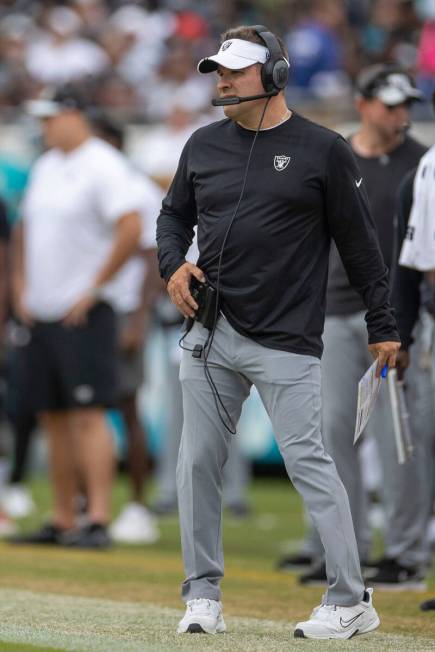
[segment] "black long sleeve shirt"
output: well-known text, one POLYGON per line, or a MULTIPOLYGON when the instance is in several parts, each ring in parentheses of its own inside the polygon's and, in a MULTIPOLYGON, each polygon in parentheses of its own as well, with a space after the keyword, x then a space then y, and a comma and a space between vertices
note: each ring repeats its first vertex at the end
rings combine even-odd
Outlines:
MULTIPOLYGON (((354 153, 369 199, 370 211, 376 225, 379 242, 384 261, 390 270, 393 260, 394 220, 396 213, 397 186, 410 169, 414 168, 428 148, 407 135, 402 143, 387 155, 379 157, 364 157, 354 153)), ((364 309, 364 305, 360 297, 351 286, 336 248, 332 246, 330 258, 330 268, 328 282, 326 315, 343 315, 356 313, 364 309)))
MULTIPOLYGON (((352 284, 361 295, 368 310, 366 317, 370 343, 399 339, 389 301, 387 271, 381 255, 360 172, 347 142, 336 133, 293 113, 289 121, 260 132, 253 153, 244 193, 223 254, 220 276, 220 288, 224 313, 235 330, 267 347, 321 357, 329 251, 331 236, 335 241, 352 284)), ((212 285, 216 285, 219 254, 226 231, 240 196, 246 164, 254 133, 226 119, 197 130, 188 141, 181 156, 177 172, 158 218, 157 239, 161 274, 167 281, 182 263, 192 238, 194 224, 198 224, 199 265, 212 285)))

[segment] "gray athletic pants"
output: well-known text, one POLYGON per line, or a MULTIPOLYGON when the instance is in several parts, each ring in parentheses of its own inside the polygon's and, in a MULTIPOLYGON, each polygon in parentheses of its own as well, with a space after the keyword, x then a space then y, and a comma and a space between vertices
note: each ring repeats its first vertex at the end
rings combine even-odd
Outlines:
MULTIPOLYGON (((377 403, 366 429, 366 436, 375 436, 383 473, 382 498, 386 516, 385 539, 385 554, 405 565, 423 567, 428 563, 428 550, 424 542, 424 534, 428 517, 429 501, 425 460, 427 455, 427 436, 424 431, 433 426, 426 407, 433 402, 430 374, 423 374, 419 368, 421 332, 420 324, 415 333, 416 341, 411 350, 412 365, 406 374, 407 393, 414 444, 414 458, 403 465, 398 464, 387 384, 383 381, 377 403)), ((357 390, 358 381, 373 361, 367 349, 367 331, 364 319, 364 312, 350 315, 328 317, 325 322, 324 339, 324 352, 322 360, 323 390, 323 431, 325 446, 334 460, 349 497, 354 525, 361 559, 368 559, 371 547, 371 533, 368 525, 366 497, 363 487, 359 456, 353 442, 356 416, 357 390)), ((305 543, 303 550, 320 559, 323 555, 323 547, 316 533, 312 530, 305 543)))
MULTIPOLYGON (((212 376, 222 400, 234 423, 238 421, 243 403, 254 383, 269 415, 288 474, 303 499, 322 541, 326 554, 328 589, 324 597, 326 604, 350 606, 361 601, 364 591, 356 543, 347 495, 331 458, 324 450, 320 429, 321 401, 320 361, 313 356, 301 355, 266 348, 236 332, 222 316, 218 321, 209 360, 212 376)), ((212 392, 204 375, 203 360, 192 357, 190 352, 184 351, 180 371, 183 394, 184 422, 177 469, 177 479, 181 536, 186 578, 182 587, 182 596, 186 601, 196 598, 221 599, 220 581, 224 573, 221 524, 222 518, 222 476, 232 436, 225 429, 218 416, 212 392)), ((209 332, 197 322, 183 342, 192 350, 195 344, 204 344, 209 332)))
MULTIPOLYGON (((179 361, 172 353, 173 346, 178 346, 178 341, 180 337, 180 326, 164 328, 165 345, 168 356, 166 363, 166 388, 169 399, 169 403, 166 414, 167 418, 163 444, 160 449, 157 459, 156 479, 157 483, 157 502, 161 502, 175 505, 177 501, 176 476, 176 470, 183 420, 182 394, 179 379, 179 361)), ((233 438, 230 454, 224 472, 224 503, 226 507, 247 505, 247 490, 251 477, 251 463, 246 454, 242 451, 237 438, 233 438)))

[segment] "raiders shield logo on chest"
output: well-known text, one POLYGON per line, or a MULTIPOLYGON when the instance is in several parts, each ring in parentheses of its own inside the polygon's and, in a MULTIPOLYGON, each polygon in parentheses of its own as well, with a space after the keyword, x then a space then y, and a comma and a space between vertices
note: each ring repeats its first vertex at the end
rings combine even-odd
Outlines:
POLYGON ((276 155, 274 158, 274 166, 275 170, 280 171, 282 171, 286 169, 291 159, 291 157, 290 156, 280 155, 276 155))

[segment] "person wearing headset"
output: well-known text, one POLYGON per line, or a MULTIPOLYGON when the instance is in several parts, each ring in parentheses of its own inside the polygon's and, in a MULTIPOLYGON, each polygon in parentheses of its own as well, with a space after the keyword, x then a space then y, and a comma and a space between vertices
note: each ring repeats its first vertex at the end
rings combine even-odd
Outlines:
MULTIPOLYGON (((363 302, 349 281, 336 247, 332 245, 330 257, 322 369, 324 379, 322 420, 324 441, 348 493, 361 561, 370 566, 370 583, 384 588, 418 590, 424 589, 424 574, 429 561, 423 535, 426 521, 423 481, 421 471, 421 432, 426 426, 420 417, 422 398, 429 388, 417 368, 406 379, 415 394, 409 405, 415 447, 414 456, 404 464, 398 464, 390 402, 387 387, 383 384, 377 404, 365 434, 375 438, 382 474, 381 496, 385 513, 384 556, 369 563, 372 544, 372 533, 368 523, 368 508, 358 450, 353 444, 356 415, 358 383, 369 363, 366 348, 366 331, 363 302)), ((422 100, 423 95, 407 72, 399 66, 391 64, 376 64, 361 71, 357 79, 355 103, 361 122, 356 132, 348 138, 363 178, 384 259, 391 270, 394 260, 394 226, 398 185, 410 169, 414 169, 427 148, 409 135, 411 104, 422 100)), ((313 527, 300 552, 309 553, 314 566, 300 577, 300 583, 308 585, 326 581, 323 546, 313 527)), ((298 555, 281 559, 281 568, 293 567, 298 555)))
POLYGON ((360 292, 366 304, 370 351, 378 360, 377 375, 386 364, 393 368, 400 343, 390 303, 386 268, 382 259, 361 176, 347 142, 336 133, 312 123, 287 107, 284 94, 289 66, 283 44, 263 26, 233 28, 223 35, 219 53, 198 62, 199 73, 217 72, 218 105, 223 105, 226 119, 198 129, 187 142, 158 219, 157 236, 160 270, 173 303, 194 325, 183 337, 184 349, 180 372, 183 394, 184 421, 177 472, 180 523, 185 572, 181 595, 188 605, 177 632, 223 632, 226 628, 222 614, 220 583, 224 573, 221 534, 222 470, 226 461, 232 433, 252 384, 256 387, 269 414, 290 479, 301 495, 325 546, 328 587, 321 604, 306 622, 297 623, 294 636, 312 638, 346 638, 375 629, 380 621, 372 603, 372 590, 364 588, 347 495, 330 456, 323 449, 320 425, 321 402, 320 367, 328 258, 331 235, 337 244, 352 283, 360 292), (197 265, 186 262, 185 256, 197 223, 199 256, 197 265))

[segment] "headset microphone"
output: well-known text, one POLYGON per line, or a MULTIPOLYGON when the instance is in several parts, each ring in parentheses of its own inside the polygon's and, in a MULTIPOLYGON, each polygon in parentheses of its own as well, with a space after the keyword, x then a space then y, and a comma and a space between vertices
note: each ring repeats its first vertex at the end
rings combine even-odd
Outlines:
POLYGON ((278 90, 274 90, 267 93, 249 96, 240 97, 236 96, 231 96, 219 98, 214 98, 211 102, 213 106, 223 106, 240 104, 241 103, 265 98, 269 98, 278 94, 278 90))

